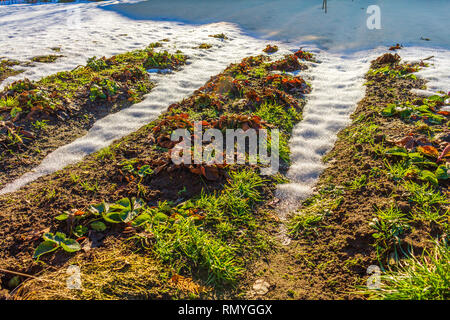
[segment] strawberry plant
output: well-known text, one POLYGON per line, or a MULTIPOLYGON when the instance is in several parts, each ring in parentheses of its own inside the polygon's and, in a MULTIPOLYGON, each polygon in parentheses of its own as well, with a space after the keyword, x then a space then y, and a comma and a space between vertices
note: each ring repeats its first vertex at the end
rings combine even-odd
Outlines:
POLYGON ((124 198, 112 204, 108 204, 104 202, 98 205, 93 205, 89 207, 88 211, 97 216, 102 216, 105 221, 111 223, 127 223, 132 221, 140 212, 143 208, 144 202, 139 199, 133 198, 124 198))
POLYGON ((60 232, 55 233, 57 234, 49 233, 45 233, 43 236, 44 241, 37 247, 34 253, 33 258, 38 259, 43 255, 57 250, 60 248, 69 253, 75 252, 81 250, 81 246, 77 241, 73 239, 67 238, 65 234, 60 232))
POLYGON ((107 79, 103 79, 97 83, 93 83, 90 89, 90 96, 89 96, 91 101, 94 101, 100 98, 101 99, 105 99, 113 96, 117 93, 118 89, 118 85, 114 81, 107 79))
POLYGON ((99 71, 108 68, 108 63, 107 65, 105 57, 99 58, 98 60, 95 56, 93 57, 88 59, 87 62, 87 66, 93 70, 95 71, 99 71))

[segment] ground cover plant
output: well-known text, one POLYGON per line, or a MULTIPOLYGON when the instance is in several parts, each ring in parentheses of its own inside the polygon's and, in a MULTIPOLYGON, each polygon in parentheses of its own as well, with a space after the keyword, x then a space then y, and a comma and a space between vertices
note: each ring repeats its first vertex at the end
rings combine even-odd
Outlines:
MULTIPOLYGON (((244 58, 240 63, 230 65, 223 73, 213 77, 191 96, 173 105, 155 121, 77 164, 38 180, 14 194, 0 197, 0 204, 4 210, 0 216, 0 233, 2 237, 1 264, 0 268, 40 276, 27 281, 19 276, 19 286, 13 281, 10 291, 16 298, 134 298, 163 297, 167 298, 224 297, 238 296, 237 286, 251 262, 272 249, 275 245, 268 235, 277 229, 277 220, 270 211, 270 204, 277 183, 285 181, 281 174, 266 177, 260 174, 261 165, 175 165, 169 157, 174 144, 170 137, 172 130, 186 127, 193 135, 193 121, 201 121, 204 129, 280 129, 280 142, 281 172, 285 172, 289 164, 289 151, 288 142, 294 124, 301 120, 301 113, 311 88, 301 76, 294 76, 280 69, 284 63, 307 68, 303 61, 272 61, 266 56, 244 58), (70 291, 60 284, 66 280, 65 270, 69 264, 77 264, 87 275, 86 290, 70 291), (109 270, 118 287, 102 280, 96 282, 95 277, 105 274, 109 270), (147 281, 130 270, 142 270, 148 265, 147 281), (65 241, 73 244, 72 239, 80 245, 64 249, 65 241)), ((6 288, 15 275, 11 273, 2 277, 2 287, 6 288)), ((92 60, 93 65, 103 65, 102 61, 92 60)))
POLYGON ((38 81, 20 80, 9 85, 0 92, 0 164, 3 169, 0 175, 0 187, 37 165, 48 153, 86 133, 96 120, 112 112, 117 111, 142 100, 143 96, 151 90, 154 85, 150 80, 146 69, 177 69, 186 63, 186 57, 180 53, 172 54, 166 51, 155 51, 154 47, 160 47, 157 42, 143 49, 120 54, 109 58, 90 57, 85 66, 80 66, 70 71, 64 71, 44 78, 38 81))
POLYGON ((32 58, 31 59, 32 62, 47 63, 51 63, 55 62, 58 58, 63 57, 62 55, 39 55, 41 56, 36 56, 32 58))
POLYGON ((448 253, 449 207, 448 175, 449 163, 449 113, 440 109, 449 96, 441 91, 430 97, 422 97, 411 92, 412 88, 426 89, 426 81, 413 74, 428 65, 424 62, 412 64, 401 61, 400 55, 388 53, 375 60, 366 76, 366 95, 352 116, 352 124, 340 132, 334 149, 322 159, 328 165, 321 177, 315 194, 306 200, 287 225, 292 241, 291 245, 282 248, 258 263, 248 274, 256 274, 243 286, 249 286, 257 276, 277 285, 265 297, 271 299, 367 299, 449 299, 449 261, 448 253), (367 268, 373 264, 381 269, 381 288, 368 291, 366 284, 370 275, 367 268))
POLYGON ((15 65, 21 64, 17 61, 10 60, 6 59, 3 59, 5 60, 0 60, 0 83, 7 78, 14 75, 20 74, 22 71, 20 70, 16 70, 10 67, 17 66, 15 65))

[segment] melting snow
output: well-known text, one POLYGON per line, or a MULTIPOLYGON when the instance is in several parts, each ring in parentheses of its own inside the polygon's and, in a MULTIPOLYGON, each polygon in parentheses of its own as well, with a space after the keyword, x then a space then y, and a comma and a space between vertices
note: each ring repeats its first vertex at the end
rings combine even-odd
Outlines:
MULTIPOLYGON (((166 74, 151 73, 151 77, 157 82, 157 87, 140 103, 97 121, 87 135, 57 150, 46 157, 41 165, 0 190, 0 194, 14 191, 42 176, 51 173, 80 160, 87 155, 109 145, 113 141, 128 134, 154 119, 170 105, 189 95, 212 76, 220 72, 229 64, 251 55, 260 54, 267 42, 244 34, 236 25, 224 22, 199 25, 192 25, 174 22, 130 19, 127 15, 144 19, 167 16, 177 18, 181 11, 173 12, 179 1, 163 2, 154 0, 130 9, 129 4, 92 3, 33 5, 13 5, 0 8, 0 57, 25 60, 37 55, 54 53, 50 48, 59 46, 64 57, 51 64, 36 63, 34 67, 27 67, 24 73, 7 79, 0 87, 20 78, 38 79, 58 71, 69 70, 85 62, 91 56, 109 56, 141 47, 168 37, 170 42, 163 42, 166 49, 180 50, 189 55, 191 64, 176 73, 166 74), (207 36, 225 32, 232 40, 224 42, 207 36), (215 44, 212 50, 193 49, 204 42, 215 44), (100 8, 114 9, 120 8, 121 15, 113 11, 105 11, 100 8), (149 12, 148 8, 160 8, 149 12)), ((292 165, 288 173, 291 183, 280 186, 277 194, 287 203, 303 199, 310 195, 324 166, 320 159, 333 147, 337 132, 347 125, 358 101, 364 96, 364 76, 372 59, 384 52, 385 48, 349 53, 314 50, 321 62, 306 72, 313 87, 304 111, 304 119, 295 127, 291 141, 292 165)), ((287 38, 297 40, 316 39, 315 44, 339 49, 343 43, 354 49, 380 42, 391 41, 394 37, 408 41, 418 36, 416 29, 407 34, 408 21, 393 23, 395 14, 387 11, 386 29, 368 36, 366 29, 358 29, 353 34, 344 33, 349 24, 342 20, 355 10, 354 4, 333 11, 330 3, 328 16, 332 23, 326 26, 321 21, 325 18, 311 10, 318 10, 317 1, 303 0, 306 9, 297 13, 286 13, 285 19, 281 19, 272 2, 251 0, 245 2, 245 8, 230 13, 229 7, 221 11, 213 10, 215 3, 197 0, 183 2, 185 19, 200 22, 222 21, 220 17, 227 21, 240 23, 246 29, 261 35, 282 40, 287 38), (199 21, 198 15, 205 7, 216 15, 208 15, 208 21, 199 21), (268 19, 243 19, 250 12, 254 17, 264 11, 268 19), (300 20, 305 30, 296 26, 300 20), (279 27, 275 28, 273 20, 279 22, 279 27)), ((407 60, 416 60, 434 56, 428 62, 432 65, 418 73, 429 80, 429 91, 450 90, 450 51, 443 49, 433 49, 421 47, 408 47, 398 53, 407 60)), ((448 40, 448 18, 442 19, 444 10, 436 13, 436 2, 448 7, 448 1, 436 1, 433 5, 427 1, 426 11, 435 10, 436 18, 430 26, 421 29, 444 46, 448 40), (444 34, 438 34, 444 25, 444 34)), ((281 49, 278 55, 299 47, 303 42, 291 43, 277 43, 281 49)), ((358 27, 365 24, 362 14, 354 22, 358 27)), ((395 2, 377 1, 381 5, 398 7, 395 2)), ((281 1, 293 5, 291 0, 281 1)))

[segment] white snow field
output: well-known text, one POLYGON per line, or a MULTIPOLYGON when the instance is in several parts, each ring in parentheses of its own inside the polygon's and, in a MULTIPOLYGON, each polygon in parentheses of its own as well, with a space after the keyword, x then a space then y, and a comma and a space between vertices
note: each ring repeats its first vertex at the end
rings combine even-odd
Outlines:
POLYGON ((52 64, 37 64, 16 77, 9 78, 3 85, 24 77, 36 79, 58 71, 72 69, 92 56, 107 56, 143 47, 152 42, 167 38, 171 41, 164 44, 167 49, 180 50, 189 55, 191 64, 170 75, 152 74, 158 85, 142 102, 97 121, 87 135, 53 152, 36 168, 0 190, 0 194, 11 192, 44 175, 51 173, 80 160, 87 155, 109 145, 112 141, 132 132, 154 119, 171 104, 188 96, 212 76, 220 72, 229 64, 251 55, 260 54, 269 38, 281 48, 278 56, 300 47, 312 50, 322 63, 312 65, 305 75, 314 87, 303 114, 304 119, 295 127, 291 141, 292 165, 288 173, 291 183, 280 186, 278 196, 288 203, 306 198, 312 192, 317 179, 324 168, 321 158, 332 148, 338 132, 348 124, 358 101, 364 96, 364 76, 372 59, 386 50, 382 45, 390 45, 398 42, 416 44, 399 51, 400 55, 409 60, 417 60, 433 56, 430 66, 419 73, 430 81, 429 90, 450 90, 450 57, 448 32, 450 24, 443 9, 449 9, 449 1, 409 1, 407 5, 402 1, 329 1, 327 15, 320 10, 322 1, 304 0, 254 0, 238 1, 174 0, 168 1, 152 0, 138 3, 120 2, 0 6, 0 56, 22 60, 38 55, 52 53, 50 47, 60 47, 64 57, 52 64), (365 21, 367 5, 377 4, 390 10, 383 10, 382 30, 367 30, 365 21), (225 42, 207 36, 223 32, 232 39, 225 42), (215 44, 212 50, 192 49, 204 42, 215 44), (431 38, 430 42, 420 40, 421 36, 431 38), (167 21, 161 19, 183 21, 187 23, 167 21), (405 18, 399 19, 400 12, 405 18))
POLYGON ((426 45, 450 47, 449 26, 450 1, 446 0, 328 0, 328 11, 326 15, 322 9, 322 0, 160 0, 132 1, 123 1, 119 4, 105 7, 132 18, 141 19, 161 19, 174 20, 200 24, 225 21, 237 24, 246 31, 266 39, 315 44, 324 49, 343 50, 353 49, 354 50, 371 49, 380 45, 391 45, 401 41, 404 45, 426 45), (376 5, 380 8, 381 18, 381 30, 368 30, 366 20, 370 16, 366 11, 370 5, 376 5), (420 40, 427 37, 430 41, 420 40))

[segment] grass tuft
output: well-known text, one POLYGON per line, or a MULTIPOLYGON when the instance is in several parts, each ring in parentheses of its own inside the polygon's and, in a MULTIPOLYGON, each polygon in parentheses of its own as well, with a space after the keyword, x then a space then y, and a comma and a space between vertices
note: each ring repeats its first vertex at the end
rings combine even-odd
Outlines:
POLYGON ((370 299, 399 300, 446 300, 450 299, 450 254, 448 245, 437 243, 431 252, 425 252, 422 256, 418 257, 413 256, 400 262, 400 265, 393 271, 388 271, 381 276, 382 287, 378 290, 370 291, 370 299))

